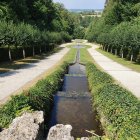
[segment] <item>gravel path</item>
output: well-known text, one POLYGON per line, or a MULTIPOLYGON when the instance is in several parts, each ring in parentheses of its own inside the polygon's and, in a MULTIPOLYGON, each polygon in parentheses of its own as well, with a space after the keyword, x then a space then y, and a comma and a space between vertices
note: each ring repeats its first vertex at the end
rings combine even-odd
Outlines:
POLYGON ((88 49, 89 52, 99 66, 100 66, 109 74, 118 81, 126 88, 130 91, 138 98, 140 98, 140 73, 134 71, 126 67, 121 65, 116 62, 115 62, 107 57, 103 55, 97 51, 95 49, 99 46, 97 45, 92 44, 92 48, 88 49))
MULTIPOLYGON (((54 54, 50 56, 45 58, 46 59, 41 60, 37 63, 31 64, 30 63, 28 67, 21 68, 23 69, 15 70, 11 71, 4 74, 0 74, 0 102, 1 102, 6 98, 8 97, 19 89, 23 87, 26 84, 34 79, 39 76, 50 68, 57 64, 69 50, 69 48, 63 48, 62 50, 57 53, 54 54)), ((64 44, 59 47, 64 47, 67 45, 65 44, 64 44)))

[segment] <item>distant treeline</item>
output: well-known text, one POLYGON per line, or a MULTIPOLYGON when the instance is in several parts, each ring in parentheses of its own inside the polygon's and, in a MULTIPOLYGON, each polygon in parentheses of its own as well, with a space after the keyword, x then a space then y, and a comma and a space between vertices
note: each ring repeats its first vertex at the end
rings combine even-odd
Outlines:
POLYGON ((102 13, 102 11, 96 11, 93 10, 89 11, 83 11, 79 13, 84 16, 89 15, 101 15, 102 13))
POLYGON ((85 15, 95 15, 97 13, 93 10, 91 11, 84 11, 80 12, 80 14, 85 15))
POLYGON ((118 55, 123 58, 140 63, 140 1, 138 0, 132 0, 122 1, 110 0, 106 8, 105 9, 101 18, 96 18, 89 27, 86 33, 86 37, 89 41, 93 41, 99 43, 103 46, 103 49, 114 54, 118 55))

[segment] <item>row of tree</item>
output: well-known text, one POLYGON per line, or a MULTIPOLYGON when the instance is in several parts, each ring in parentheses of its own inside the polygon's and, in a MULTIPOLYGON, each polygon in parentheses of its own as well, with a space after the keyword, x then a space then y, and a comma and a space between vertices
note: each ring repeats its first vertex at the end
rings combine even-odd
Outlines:
POLYGON ((59 3, 55 3, 54 4, 52 0, 21 0, 20 2, 16 0, 1 0, 0 5, 0 61, 6 60, 2 57, 8 54, 9 56, 9 60, 19 58, 18 55, 18 50, 22 51, 22 55, 24 59, 25 58, 27 53, 32 49, 32 55, 34 56, 36 51, 36 53, 41 53, 42 51, 46 52, 58 44, 69 41, 74 37, 74 33, 76 29, 79 25, 79 19, 76 15, 71 13, 67 10, 65 9, 63 5, 59 3), (14 56, 16 57, 11 57, 14 56))
POLYGON ((123 58, 125 58, 132 61, 139 62, 140 62, 140 4, 139 0, 131 1, 122 1, 110 0, 108 4, 103 13, 103 16, 100 18, 96 18, 89 27, 86 33, 86 38, 90 41, 94 41, 101 44, 103 47, 103 49, 114 54, 118 55, 123 58))
POLYGON ((28 52, 27 48, 29 48, 29 50, 32 46, 32 54, 34 57, 35 53, 35 48, 38 47, 40 48, 38 49, 41 54, 42 50, 43 50, 46 52, 50 50, 51 44, 56 45, 54 44, 59 44, 63 42, 67 42, 71 40, 71 36, 65 32, 61 32, 59 33, 57 32, 41 31, 37 28, 32 26, 33 25, 23 23, 17 24, 13 24, 13 22, 9 22, 1 21, 0 24, 0 45, 3 49, 4 48, 8 49, 9 55, 9 60, 12 60, 11 50, 13 49, 16 51, 21 48, 22 48, 23 52, 23 58, 27 57, 26 56, 26 49, 28 52))

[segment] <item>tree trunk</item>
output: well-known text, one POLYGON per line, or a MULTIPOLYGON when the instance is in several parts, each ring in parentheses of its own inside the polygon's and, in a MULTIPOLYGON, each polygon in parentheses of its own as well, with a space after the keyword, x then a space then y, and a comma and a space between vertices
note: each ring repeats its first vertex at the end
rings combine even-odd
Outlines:
POLYGON ((131 54, 131 63, 133 60, 133 54, 131 54))
POLYGON ((107 52, 109 52, 109 47, 107 47, 107 52))
POLYGON ((122 49, 122 56, 120 57, 124 58, 124 54, 122 49))
POLYGON ((113 49, 111 47, 111 52, 113 55, 113 49))
POLYGON ((10 47, 8 47, 9 59, 11 62, 12 60, 10 47))
POLYGON ((105 51, 107 51, 107 49, 109 48, 105 47, 105 51))
POLYGON ((33 45, 33 56, 35 56, 35 50, 33 45))
POLYGON ((124 55, 122 51, 122 58, 124 58, 124 55))
POLYGON ((23 56, 24 60, 26 56, 25 52, 25 49, 23 47, 23 56))
POLYGON ((104 50, 104 45, 102 45, 102 50, 104 50))
POLYGON ((115 49, 115 54, 117 57, 117 49, 115 49))

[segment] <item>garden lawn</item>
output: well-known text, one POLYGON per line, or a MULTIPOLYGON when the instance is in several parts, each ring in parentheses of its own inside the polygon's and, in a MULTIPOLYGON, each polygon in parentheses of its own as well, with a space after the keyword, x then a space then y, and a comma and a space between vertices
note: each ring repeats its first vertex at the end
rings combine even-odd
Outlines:
POLYGON ((99 48, 96 49, 96 50, 105 56, 120 64, 125 66, 137 72, 140 72, 140 64, 138 64, 134 62, 129 61, 125 59, 123 59, 118 56, 112 54, 108 52, 106 52, 102 50, 99 48))

